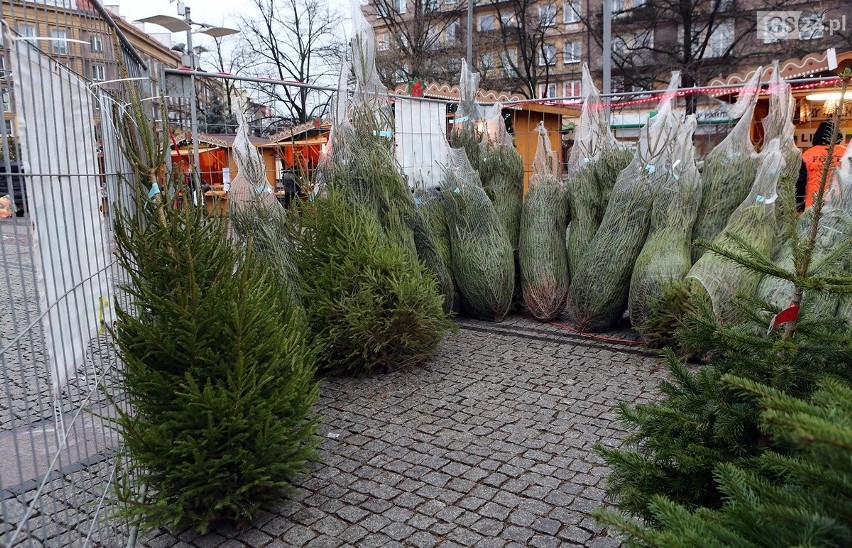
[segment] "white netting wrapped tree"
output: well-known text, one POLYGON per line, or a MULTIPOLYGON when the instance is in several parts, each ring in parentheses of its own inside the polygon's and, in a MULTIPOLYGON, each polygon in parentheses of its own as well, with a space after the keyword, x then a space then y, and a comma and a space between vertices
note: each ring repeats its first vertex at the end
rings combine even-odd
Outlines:
POLYGON ((548 133, 541 122, 537 128, 538 142, 529 189, 524 201, 520 231, 519 258, 521 285, 524 302, 534 318, 544 321, 552 320, 561 313, 565 306, 568 288, 568 276, 567 253, 565 241, 567 218, 567 194, 564 183, 558 178, 558 160, 552 149, 548 133))
MULTIPOLYGON (((831 185, 825 194, 824 203, 812 256, 812 265, 818 264, 841 245, 852 238, 852 167, 849 147, 843 157, 831 185)), ((836 315, 842 318, 852 310, 843 311, 850 296, 832 294, 815 290, 805 290, 801 305, 812 316, 832 317, 836 315)), ((793 299, 794 289, 792 282, 771 276, 765 276, 758 287, 758 297, 768 303, 780 309, 788 307, 793 299)), ((788 239, 780 248, 773 260, 778 266, 788 271, 794 271, 793 247, 788 239)), ((809 207, 799 218, 797 225, 797 231, 800 242, 806 241, 810 236, 813 225, 814 209, 809 207)), ((826 265, 827 268, 836 269, 852 275, 852 256, 847 256, 846 259, 826 265)), ((811 274, 824 274, 824 271, 811 274)))
POLYGON ((676 131, 676 139, 673 143, 668 178, 660 184, 653 203, 649 233, 645 243, 635 263, 631 279, 629 299, 629 310, 631 322, 634 326, 640 326, 648 319, 651 303, 662 298, 666 287, 683 279, 691 267, 692 228, 696 217, 701 198, 700 176, 695 163, 695 151, 692 139, 697 124, 695 115, 691 115, 680 123, 676 131))
POLYGON ((463 310, 474 317, 492 321, 501 321, 507 314, 512 302, 515 274, 514 253, 493 206, 483 189, 477 173, 472 167, 463 149, 450 149, 441 188, 444 199, 444 211, 449 234, 451 254, 451 270, 462 298, 463 310))
POLYGON ((361 12, 359 3, 355 1, 352 6, 355 32, 352 42, 352 53, 355 87, 351 105, 347 108, 346 98, 347 94, 348 67, 343 63, 338 84, 338 92, 333 111, 335 127, 331 140, 331 152, 321 171, 324 183, 331 189, 344 195, 351 203, 369 210, 376 216, 389 240, 396 243, 413 256, 417 256, 415 229, 419 221, 410 189, 396 162, 393 152, 392 111, 386 88, 381 83, 375 64, 376 45, 373 31, 361 12))
POLYGON ((768 144, 772 139, 779 138, 781 151, 785 159, 785 168, 784 175, 794 180, 798 177, 802 154, 801 150, 795 145, 794 138, 795 129, 794 122, 795 102, 790 84, 781 77, 778 61, 774 61, 772 68, 772 73, 768 83, 769 105, 767 116, 763 120, 764 135, 763 141, 768 144))
MULTIPOLYGON (((734 238, 738 238, 747 243, 763 256, 770 256, 776 225, 777 184, 784 167, 784 159, 778 138, 769 143, 761 154, 760 162, 754 183, 748 196, 732 214, 723 230, 713 241, 714 246, 731 250, 734 238)), ((726 325, 740 319, 740 311, 735 305, 735 298, 739 296, 754 297, 762 276, 758 272, 742 268, 737 263, 711 252, 707 252, 695 263, 687 275, 692 292, 708 299, 718 320, 726 325)))
POLYGON ((462 67, 460 77, 460 102, 453 120, 453 129, 450 135, 450 142, 453 148, 464 148, 472 166, 475 170, 480 171, 481 155, 481 149, 480 144, 482 140, 485 114, 483 108, 476 101, 480 77, 479 73, 472 71, 465 60, 462 60, 462 67))
POLYGON ((274 271, 279 285, 293 305, 301 304, 297 282, 296 269, 294 264, 292 243, 287 237, 287 225, 286 210, 277 202, 271 187, 267 181, 265 168, 261 155, 249 140, 248 125, 242 102, 238 100, 237 117, 239 123, 233 149, 235 162, 237 167, 237 174, 231 184, 229 195, 229 220, 232 233, 244 242, 252 244, 254 252, 274 271))
MULTIPOLYGON (((702 184, 702 201, 693 231, 693 239, 710 242, 722 231, 732 213, 746 197, 755 180, 755 175, 759 160, 750 137, 753 114, 760 88, 760 77, 763 69, 759 67, 752 78, 740 91, 737 102, 731 109, 729 114, 731 118, 739 118, 738 122, 728 136, 706 156, 701 174, 702 184)), ((693 260, 697 260, 703 253, 703 248, 696 246, 693 250, 693 260)))
POLYGON ((642 131, 636 156, 619 175, 599 228, 572 272, 567 307, 568 313, 574 323, 582 329, 595 331, 607 329, 620 319, 627 306, 631 274, 635 261, 642 249, 649 226, 654 194, 659 185, 667 176, 669 166, 664 164, 671 146, 674 117, 671 113, 671 103, 680 80, 676 72, 658 108, 658 114, 647 122, 642 131))
POLYGON ((238 122, 238 126, 233 145, 233 151, 237 172, 231 184, 229 194, 229 211, 232 215, 234 211, 245 208, 253 204, 261 204, 278 206, 272 186, 268 183, 265 166, 262 157, 250 140, 248 123, 242 102, 238 100, 236 112, 238 122))
POLYGON ((569 272, 575 270, 580 258, 597 231, 607 206, 611 192, 619 173, 629 164, 633 155, 631 151, 617 142, 611 131, 599 93, 588 71, 588 67, 584 63, 582 84, 583 104, 580 121, 575 131, 574 145, 570 152, 566 172, 567 176, 570 213, 570 228, 567 241, 569 272))
MULTIPOLYGON (((830 200, 846 213, 852 217, 852 145, 850 143, 841 159, 834 178, 832 186, 829 191, 830 200)), ((836 313, 837 318, 847 321, 847 327, 852 329, 852 294, 845 294, 840 297, 836 313)), ((852 275, 852 252, 847 257, 844 267, 845 275, 852 275)))
POLYGON ((494 205, 495 210, 513 249, 517 249, 523 190, 523 181, 524 171, 522 158, 514 146, 512 137, 507 132, 502 113, 503 106, 497 102, 485 114, 485 134, 482 141, 479 173, 483 187, 494 205))

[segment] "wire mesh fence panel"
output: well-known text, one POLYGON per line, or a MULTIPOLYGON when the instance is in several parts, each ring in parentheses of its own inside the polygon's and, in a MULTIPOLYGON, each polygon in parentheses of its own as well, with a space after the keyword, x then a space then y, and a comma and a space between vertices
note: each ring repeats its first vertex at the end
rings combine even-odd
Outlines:
POLYGON ((0 220, 0 296, 4 304, 0 319, 0 543, 5 546, 49 546, 124 545, 129 527, 115 516, 114 489, 120 462, 119 439, 108 423, 124 400, 118 386, 118 359, 109 334, 121 277, 112 255, 111 210, 128 167, 121 162, 114 131, 105 130, 109 111, 121 103, 121 81, 131 77, 147 82, 146 69, 125 45, 115 45, 116 23, 106 20, 94 7, 95 2, 79 3, 57 0, 37 2, 4 1, 0 6, 3 29, 3 68, 4 124, 0 129, 0 196, 8 195, 17 212, 0 220))

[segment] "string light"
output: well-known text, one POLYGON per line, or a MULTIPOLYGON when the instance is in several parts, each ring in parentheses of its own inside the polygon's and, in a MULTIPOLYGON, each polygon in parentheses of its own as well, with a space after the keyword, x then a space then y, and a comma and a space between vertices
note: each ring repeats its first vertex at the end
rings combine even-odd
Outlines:
MULTIPOLYGON (((719 95, 726 93, 734 93, 734 87, 707 86, 681 89, 674 93, 674 97, 685 97, 698 94, 719 95)), ((619 108, 628 106, 659 103, 661 96, 656 96, 624 101, 603 102, 591 104, 595 108, 619 108)), ((791 91, 801 91, 836 86, 841 82, 840 77, 827 80, 793 86, 791 86, 791 91)), ((512 106, 518 106, 526 104, 541 104, 551 106, 582 106, 582 101, 570 101, 530 100, 512 106)), ((759 90, 759 94, 768 95, 773 91, 768 88, 759 90)))

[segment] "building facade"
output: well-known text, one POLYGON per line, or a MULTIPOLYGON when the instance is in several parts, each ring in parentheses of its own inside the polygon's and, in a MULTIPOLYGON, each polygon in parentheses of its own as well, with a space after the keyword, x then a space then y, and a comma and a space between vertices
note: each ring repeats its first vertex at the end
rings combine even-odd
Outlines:
MULTIPOLYGON (((833 48, 839 51, 852 50, 852 3, 842 0, 791 1, 760 0, 609 0, 612 11, 612 91, 635 92, 658 88, 667 83, 672 70, 681 70, 684 86, 703 85, 714 79, 752 67, 770 64, 773 59, 786 60, 833 48)), ((581 66, 585 61, 600 85, 603 54, 603 0, 476 0, 473 21, 473 65, 482 74, 482 86, 539 98, 573 97, 580 95, 581 66)), ((467 37, 467 7, 463 0, 371 0, 364 12, 375 28, 378 45, 378 64, 388 87, 415 80, 455 82, 467 37), (432 70, 428 64, 411 61, 425 57, 448 68, 444 72, 432 70), (411 36, 433 36, 434 40, 412 41, 411 36)))

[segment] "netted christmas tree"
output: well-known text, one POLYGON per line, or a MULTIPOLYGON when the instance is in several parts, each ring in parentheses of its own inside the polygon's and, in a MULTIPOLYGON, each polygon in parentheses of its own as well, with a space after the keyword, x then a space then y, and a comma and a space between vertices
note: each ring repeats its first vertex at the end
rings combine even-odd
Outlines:
POLYGON ((696 217, 701 198, 700 176, 695 163, 695 152, 692 139, 696 126, 696 116, 690 116, 675 129, 677 139, 673 142, 667 179, 661 182, 654 199, 648 236, 634 266, 631 279, 629 299, 629 310, 631 322, 634 326, 640 326, 647 321, 653 303, 662 299, 666 288, 682 280, 691 267, 692 227, 696 217))
POLYGON ((568 290, 568 273, 566 243, 567 207, 567 193, 564 183, 557 176, 558 170, 557 159, 552 148, 547 130, 541 122, 536 130, 538 135, 538 143, 528 190, 524 201, 519 244, 519 257, 521 284, 524 303, 532 315, 538 320, 549 321, 559 315, 564 308, 568 290))
MULTIPOLYGON (((754 183, 759 160, 750 137, 753 115, 760 89, 761 66, 759 67, 751 79, 740 91, 736 105, 729 108, 729 117, 739 120, 728 136, 711 151, 705 158, 701 174, 702 186, 702 199, 692 236, 695 240, 712 241, 721 233, 735 209, 745 200, 754 183)), ((693 249, 693 262, 704 254, 704 248, 696 245, 693 249)))
POLYGON ((296 307, 301 306, 293 257, 292 240, 287 237, 287 211, 278 203, 268 182, 264 163, 260 154, 250 141, 247 120, 242 102, 237 100, 238 127, 232 150, 238 173, 231 184, 228 205, 232 233, 241 241, 251 247, 256 258, 274 272, 285 297, 296 307))
POLYGON ((568 316, 581 329, 599 331, 610 327, 621 318, 627 306, 631 274, 636 259, 641 251, 647 235, 655 192, 661 182, 667 178, 668 166, 661 164, 668 156, 673 136, 674 118, 671 112, 671 101, 679 81, 679 75, 674 75, 668 90, 661 101, 657 115, 649 120, 643 128, 636 156, 619 175, 599 228, 572 271, 567 306, 568 316))
POLYGON ((452 273, 462 297, 462 309, 473 317, 493 321, 501 321, 507 314, 511 305, 515 284, 515 267, 514 252, 493 205, 481 185, 478 174, 471 166, 463 149, 451 149, 447 155, 449 159, 441 185, 441 191, 444 197, 444 212, 449 233, 452 273))
MULTIPOLYGON (((834 464, 823 460, 796 461, 797 455, 782 449, 786 464, 773 468, 767 463, 782 464, 770 450, 782 447, 767 437, 767 427, 760 424, 760 405, 749 392, 780 399, 802 409, 792 398, 826 402, 820 389, 827 381, 852 387, 852 339, 846 326, 835 319, 815 318, 802 306, 805 290, 818 288, 827 293, 848 294, 852 289, 852 277, 835 270, 852 244, 847 238, 828 256, 815 262, 814 251, 822 219, 825 190, 816 194, 811 231, 804 239, 792 238, 794 265, 789 271, 778 267, 769 257, 769 250, 744 238, 731 237, 724 245, 710 244, 710 251, 745 271, 791 280, 794 288, 790 306, 781 312, 754 299, 737 300, 741 321, 722 325, 708 302, 698 302, 677 333, 678 343, 692 354, 707 356, 709 364, 694 371, 670 356, 671 379, 661 384, 663 396, 658 402, 620 408, 621 417, 632 432, 624 448, 598 448, 612 470, 607 487, 619 510, 642 521, 641 525, 621 515, 599 513, 600 518, 629 536, 630 541, 642 545, 794 545, 805 527, 815 522, 827 527, 805 531, 806 538, 843 538, 847 533, 831 524, 835 509, 845 515, 849 513, 842 505, 829 509, 818 501, 819 492, 802 499, 798 481, 820 490, 824 477, 839 478, 833 473, 826 475, 819 467, 834 464), (713 543, 716 535, 728 525, 735 527, 722 535, 723 542, 713 543), (704 528, 698 537, 692 527, 704 528), (795 468, 799 477, 788 475, 795 468), (746 540, 760 538, 758 544, 746 540)), ((772 142, 767 154, 782 158, 777 141, 772 142)), ((800 430, 793 435, 812 441, 817 439, 800 430)), ((852 75, 847 69, 843 75, 845 89, 852 75)), ((833 489, 845 489, 846 481, 840 481, 833 489)), ((791 435, 788 422, 781 431, 791 435)), ((807 419, 805 429, 817 424, 807 419)), ((787 233, 795 234, 795 226, 790 226, 787 233)))
MULTIPOLYGON (((712 248, 729 248, 745 241, 754 252, 764 257, 770 256, 776 231, 775 207, 778 199, 777 186, 784 169, 784 159, 780 149, 779 139, 775 139, 767 145, 761 155, 760 165, 750 193, 733 213, 723 231, 714 239, 712 248)), ((692 291, 712 304, 713 309, 720 322, 731 323, 738 321, 741 310, 734 304, 737 296, 754 297, 761 277, 759 272, 742 268, 737 264, 715 253, 706 253, 694 264, 687 274, 687 280, 691 282, 692 291)))
POLYGON ((463 148, 473 169, 479 172, 481 168, 482 144, 485 125, 485 113, 482 107, 476 100, 480 78, 479 72, 474 72, 468 65, 466 60, 462 59, 459 89, 460 97, 459 104, 453 119, 453 128, 450 134, 450 143, 453 148, 463 148))
POLYGON ((583 96, 583 106, 580 120, 575 133, 575 142, 570 154, 566 169, 570 211, 570 223, 567 241, 569 270, 572 275, 588 245, 597 232, 607 206, 611 192, 620 172, 627 167, 633 156, 631 151, 617 142, 611 131, 599 93, 588 70, 588 66, 584 63, 582 84, 583 96))

